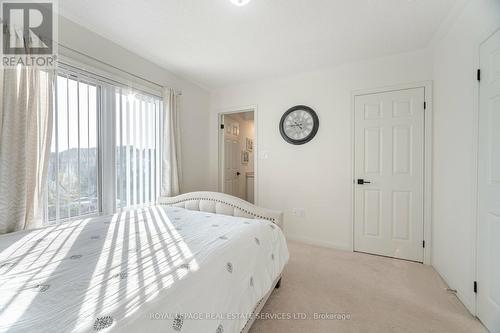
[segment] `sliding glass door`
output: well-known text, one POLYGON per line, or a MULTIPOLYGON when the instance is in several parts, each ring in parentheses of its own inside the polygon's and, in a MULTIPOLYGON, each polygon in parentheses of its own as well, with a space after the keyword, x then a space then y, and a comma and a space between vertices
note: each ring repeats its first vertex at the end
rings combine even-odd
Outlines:
POLYGON ((55 88, 54 124, 49 165, 47 189, 46 218, 47 222, 56 222, 74 218, 114 212, 118 210, 154 203, 159 195, 160 188, 162 112, 163 102, 160 97, 138 91, 84 72, 61 68, 58 72, 55 88))
POLYGON ((53 118, 53 131, 48 173, 47 196, 47 212, 49 221, 61 220, 99 212, 98 149, 99 145, 98 122, 99 86, 89 78, 73 75, 66 72, 60 72, 56 80, 56 100, 53 118))
POLYGON ((122 89, 117 89, 116 95, 116 179, 117 209, 121 209, 155 202, 159 194, 160 186, 160 135, 162 115, 162 104, 160 99, 136 93, 130 93, 122 89))

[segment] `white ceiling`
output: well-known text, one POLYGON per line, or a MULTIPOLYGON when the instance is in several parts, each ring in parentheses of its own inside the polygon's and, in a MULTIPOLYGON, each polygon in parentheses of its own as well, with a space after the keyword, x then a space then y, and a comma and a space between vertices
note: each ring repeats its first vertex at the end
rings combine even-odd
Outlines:
POLYGON ((247 6, 237 7, 227 0, 59 0, 62 15, 175 73, 209 88, 213 88, 281 75, 285 75, 358 60, 417 50, 426 46, 458 0, 252 0, 247 6))

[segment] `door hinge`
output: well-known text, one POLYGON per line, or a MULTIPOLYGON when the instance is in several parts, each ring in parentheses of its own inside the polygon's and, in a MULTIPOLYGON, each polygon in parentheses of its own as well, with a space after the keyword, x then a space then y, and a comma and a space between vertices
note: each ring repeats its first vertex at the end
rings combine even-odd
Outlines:
POLYGON ((223 123, 222 125, 221 123, 220 128, 223 129, 225 128, 223 123))
POLYGON ((473 287, 474 289, 474 293, 477 293, 478 289, 477 281, 474 281, 473 287))
POLYGON ((424 102, 424 111, 426 108, 426 102, 424 102))
POLYGON ((479 69, 477 69, 477 81, 480 81, 481 79, 481 70, 479 69))
POLYGON ((424 249, 425 247, 425 240, 423 240, 422 245, 424 249))

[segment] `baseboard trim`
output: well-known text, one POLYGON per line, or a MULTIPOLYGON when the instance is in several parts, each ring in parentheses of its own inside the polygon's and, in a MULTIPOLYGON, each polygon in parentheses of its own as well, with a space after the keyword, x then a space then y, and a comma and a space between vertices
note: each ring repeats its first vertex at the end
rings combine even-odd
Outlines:
POLYGON ((437 273, 438 273, 445 283, 446 285, 452 289, 456 289, 457 290, 456 295, 457 297, 460 301, 470 313, 471 315, 475 317, 476 315, 476 310, 475 303, 474 301, 469 299, 462 291, 449 283, 450 279, 439 269, 433 264, 432 266, 437 273))
POLYGON ((307 237, 298 236, 290 235, 286 235, 286 239, 290 241, 293 241, 316 246, 328 248, 332 249, 345 251, 352 252, 352 248, 350 246, 340 245, 337 244, 324 241, 312 239, 307 237))

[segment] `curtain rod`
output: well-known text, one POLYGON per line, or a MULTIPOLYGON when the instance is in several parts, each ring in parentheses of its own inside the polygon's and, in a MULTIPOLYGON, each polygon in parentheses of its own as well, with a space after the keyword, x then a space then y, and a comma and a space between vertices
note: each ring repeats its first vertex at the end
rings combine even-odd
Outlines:
MULTIPOLYGON (((99 80, 103 80, 103 81, 117 85, 121 87, 130 87, 123 82, 115 80, 115 79, 95 73, 90 70, 84 69, 81 68, 72 64, 68 63, 63 60, 59 60, 58 65, 65 71, 69 69, 71 71, 75 71, 79 73, 83 73, 99 80)), ((132 86, 133 89, 139 92, 150 96, 154 96, 162 99, 162 93, 153 93, 149 91, 146 91, 141 88, 134 87, 132 86)), ((73 74, 69 73, 70 77, 73 74)))
MULTIPOLYGON (((158 87, 163 88, 164 86, 158 83, 144 78, 133 73, 127 71, 121 68, 115 66, 103 61, 72 48, 64 45, 60 43, 58 43, 59 46, 69 50, 85 57, 109 67, 139 79, 154 85, 158 87)), ((182 95, 182 91, 175 90, 177 95, 182 95)))

